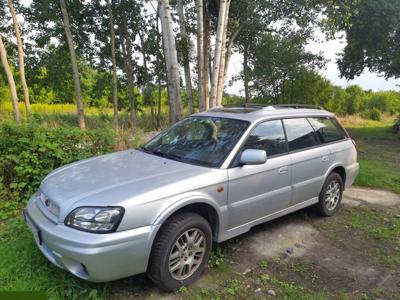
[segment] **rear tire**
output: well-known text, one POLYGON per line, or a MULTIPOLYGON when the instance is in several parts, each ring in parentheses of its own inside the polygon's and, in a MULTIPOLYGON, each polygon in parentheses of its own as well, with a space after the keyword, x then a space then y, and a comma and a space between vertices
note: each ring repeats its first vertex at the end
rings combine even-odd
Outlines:
POLYGON ((165 291, 172 291, 177 289, 182 286, 188 285, 197 280, 203 271, 208 260, 212 244, 212 231, 207 221, 199 215, 191 212, 182 212, 174 215, 162 226, 154 241, 147 272, 148 277, 161 289, 165 291))
POLYGON ((337 172, 332 172, 328 177, 325 182, 319 196, 319 201, 316 207, 318 212, 321 216, 328 217, 333 216, 339 208, 341 202, 343 190, 343 181, 341 176, 337 172))

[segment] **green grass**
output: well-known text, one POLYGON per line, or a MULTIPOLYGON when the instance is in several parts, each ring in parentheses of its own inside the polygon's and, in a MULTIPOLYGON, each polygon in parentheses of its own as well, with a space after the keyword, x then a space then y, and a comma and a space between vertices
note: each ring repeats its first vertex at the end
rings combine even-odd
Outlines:
POLYGON ((375 121, 362 119, 358 117, 350 117, 341 119, 342 124, 346 127, 357 144, 358 158, 360 165, 360 172, 355 182, 356 185, 374 188, 387 189, 395 192, 400 193, 400 136, 392 133, 390 129, 395 119, 386 116, 382 121, 375 121))
POLYGON ((31 233, 21 219, 14 219, 0 225, 0 291, 45 291, 49 299, 103 299, 106 285, 89 283, 76 278, 72 275, 65 271, 61 270, 53 265, 41 254, 34 241, 31 233))
MULTIPOLYGON (((51 104, 35 103, 31 105, 33 118, 39 121, 43 124, 49 127, 68 126, 77 126, 76 107, 74 104, 51 104)), ((110 108, 85 107, 85 120, 87 128, 92 129, 108 127, 113 127, 113 110, 110 108)), ((144 107, 137 111, 137 127, 144 131, 153 131, 154 127, 151 121, 151 114, 150 107, 144 107)), ((0 102, 0 122, 8 120, 13 118, 13 113, 11 104, 7 102, 0 102)), ((122 129, 130 128, 130 114, 128 110, 122 109, 119 113, 119 124, 122 129)), ((167 127, 169 118, 167 105, 161 108, 160 121, 161 128, 167 127)), ((24 106, 21 102, 19 105, 21 114, 24 121, 26 115, 24 106)), ((184 113, 188 114, 187 108, 184 113)))

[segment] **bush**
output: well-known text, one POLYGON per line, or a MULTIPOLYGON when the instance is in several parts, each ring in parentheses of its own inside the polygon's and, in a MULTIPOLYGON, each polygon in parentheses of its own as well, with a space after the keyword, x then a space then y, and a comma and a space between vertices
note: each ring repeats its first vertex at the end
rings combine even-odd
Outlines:
POLYGON ((395 123, 392 127, 393 132, 396 134, 400 134, 400 114, 395 121, 395 123))
POLYGON ((381 112, 376 108, 371 108, 373 109, 369 109, 361 113, 361 116, 364 118, 373 120, 378 121, 382 120, 381 119, 381 112))
POLYGON ((42 179, 50 172, 56 168, 69 163, 82 159, 112 151, 114 144, 114 133, 110 130, 82 131, 77 128, 71 127, 61 127, 54 129, 47 128, 34 123, 22 126, 18 126, 13 123, 5 123, 0 125, 0 212, 0 220, 9 217, 7 210, 18 208, 18 206, 24 205, 29 196, 37 190, 42 179))

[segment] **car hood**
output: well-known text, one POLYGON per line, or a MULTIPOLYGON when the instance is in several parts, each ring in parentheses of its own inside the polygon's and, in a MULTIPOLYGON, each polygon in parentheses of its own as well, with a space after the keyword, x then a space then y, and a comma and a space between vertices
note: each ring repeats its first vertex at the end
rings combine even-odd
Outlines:
MULTIPOLYGON (((101 156, 77 162, 57 169, 48 175, 42 182, 40 188, 42 193, 59 207, 62 211, 69 208, 78 202, 75 206, 88 205, 114 205, 161 188, 180 181, 185 181, 193 177, 206 174, 210 169, 167 159, 137 150, 129 150, 101 156)), ((183 191, 176 189, 167 189, 169 194, 183 191)), ((191 189, 187 185, 184 189, 191 189)), ((162 196, 168 196, 165 192, 162 196)))

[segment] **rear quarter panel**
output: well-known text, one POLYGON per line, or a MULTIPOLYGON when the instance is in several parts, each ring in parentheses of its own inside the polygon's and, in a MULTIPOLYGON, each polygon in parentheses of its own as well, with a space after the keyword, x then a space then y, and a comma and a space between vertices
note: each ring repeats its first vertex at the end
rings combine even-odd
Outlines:
POLYGON ((349 137, 348 139, 330 144, 329 147, 333 164, 330 169, 327 175, 329 174, 331 170, 338 166, 344 167, 346 171, 346 175, 345 188, 347 188, 352 185, 358 173, 357 152, 353 143, 349 137))

